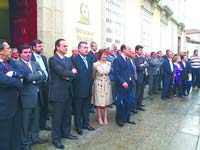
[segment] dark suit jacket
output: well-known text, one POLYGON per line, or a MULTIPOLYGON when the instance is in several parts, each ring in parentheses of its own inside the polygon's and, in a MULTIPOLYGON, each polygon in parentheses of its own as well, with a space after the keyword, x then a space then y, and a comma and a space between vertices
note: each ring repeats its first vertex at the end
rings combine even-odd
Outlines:
POLYGON ((72 63, 73 61, 74 67, 78 70, 78 74, 73 82, 74 96, 74 97, 85 98, 90 97, 92 93, 92 63, 93 63, 91 59, 87 57, 88 66, 88 70, 85 65, 85 64, 80 55, 75 56, 77 57, 72 58, 72 63))
POLYGON ((173 77, 175 73, 175 67, 173 63, 173 72, 171 69, 170 64, 168 59, 165 59, 163 63, 163 70, 164 78, 167 77, 173 77))
POLYGON ((118 88, 123 88, 122 85, 125 81, 126 82, 129 84, 129 87, 132 82, 133 84, 134 76, 134 71, 132 65, 130 61, 130 59, 128 59, 127 63, 121 55, 120 55, 114 60, 113 65, 114 69, 114 73, 115 75, 118 88), (130 83, 130 79, 131 77, 131 81, 130 83))
POLYGON ((67 62, 68 63, 64 64, 61 58, 56 54, 49 59, 50 79, 50 91, 49 100, 52 101, 63 102, 67 99, 65 98, 73 95, 71 80, 72 82, 73 78, 74 80, 75 74, 72 73, 73 65, 70 59, 66 57, 65 58, 67 62), (66 78, 68 79, 63 79, 66 78))
POLYGON ((41 69, 38 63, 33 61, 31 61, 31 64, 33 72, 32 72, 24 61, 20 60, 17 63, 16 61, 17 66, 21 68, 22 68, 28 72, 28 75, 23 78, 23 86, 20 90, 22 107, 25 108, 33 108, 37 106, 38 102, 38 84, 44 81, 45 79, 45 75, 43 71, 41 69), (41 73, 37 72, 40 71, 41 73), (35 83, 32 82, 35 81, 35 83))
POLYGON ((91 59, 93 63, 97 61, 98 60, 97 55, 96 53, 96 57, 92 51, 91 51, 89 52, 87 57, 91 59))
MULTIPOLYGON (((12 117, 15 115, 17 108, 17 103, 19 94, 18 92, 18 88, 22 87, 22 83, 19 78, 13 77, 8 77, 6 74, 8 71, 2 63, 0 61, 0 119, 7 119, 12 117)), ((9 66, 10 70, 15 71, 16 71, 16 67, 15 65, 11 63, 11 65, 9 62, 9 66)))
POLYGON ((188 61, 184 64, 186 64, 185 68, 182 62, 181 60, 179 63, 182 69, 183 69, 181 75, 180 76, 182 80, 187 80, 188 78, 188 73, 191 73, 190 68, 190 63, 188 61))
POLYGON ((143 57, 139 57, 136 55, 135 59, 135 63, 137 70, 137 83, 143 83, 144 79, 145 66, 141 66, 139 65, 144 64, 145 60, 145 58, 143 57))

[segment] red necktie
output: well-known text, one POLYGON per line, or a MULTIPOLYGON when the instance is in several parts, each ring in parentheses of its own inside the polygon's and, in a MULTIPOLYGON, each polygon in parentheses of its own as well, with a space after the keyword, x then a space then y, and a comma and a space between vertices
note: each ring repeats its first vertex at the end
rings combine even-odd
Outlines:
POLYGON ((7 61, 3 61, 3 65, 4 64, 6 69, 9 70, 9 65, 7 61))

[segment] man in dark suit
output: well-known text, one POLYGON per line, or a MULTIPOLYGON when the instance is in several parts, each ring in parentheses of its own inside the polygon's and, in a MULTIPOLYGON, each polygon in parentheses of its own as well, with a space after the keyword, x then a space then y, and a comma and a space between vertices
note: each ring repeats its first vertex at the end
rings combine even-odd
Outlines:
POLYGON ((148 61, 149 67, 148 66, 149 78, 149 95, 155 94, 159 93, 157 92, 158 88, 157 90, 158 81, 158 77, 160 69, 161 63, 157 57, 157 54, 155 52, 151 52, 151 59, 150 57, 148 61))
POLYGON ((142 104, 144 92, 144 86, 145 78, 144 80, 145 72, 145 68, 148 67, 148 63, 146 62, 144 57, 143 56, 143 47, 141 45, 137 45, 135 48, 136 55, 135 59, 135 63, 137 70, 137 85, 136 96, 137 106, 137 110, 145 111, 145 109, 141 107, 144 107, 144 105, 142 104))
POLYGON ((48 117, 48 94, 49 90, 48 77, 48 69, 47 60, 45 56, 43 55, 42 54, 43 49, 43 45, 42 41, 41 41, 37 39, 37 40, 32 41, 32 44, 31 44, 33 52, 32 54, 31 61, 36 61, 40 66, 40 67, 45 74, 46 78, 44 81, 39 84, 39 91, 41 100, 40 113, 40 128, 41 130, 45 130, 49 131, 52 129, 46 125, 46 121, 48 117))
POLYGON ((29 74, 23 78, 23 86, 20 90, 20 97, 22 105, 22 139, 21 141, 22 145, 22 149, 27 150, 31 149, 30 148, 31 144, 42 144, 48 141, 44 140, 39 137, 39 111, 40 113, 39 106, 39 93, 38 84, 44 81, 45 77, 44 73, 37 62, 31 61, 31 56, 32 52, 30 46, 26 44, 21 44, 18 50, 20 55, 20 60, 16 62, 17 66, 22 69, 26 70, 29 74))
POLYGON ((137 101, 135 100, 136 90, 137 84, 136 86, 137 82, 137 71, 135 63, 135 58, 136 54, 135 56, 135 50, 130 48, 129 46, 129 57, 133 68, 133 72, 134 78, 132 80, 133 85, 132 83, 132 88, 134 99, 134 103, 132 108, 132 112, 134 113, 138 113, 137 110, 137 101))
POLYGON ((88 56, 89 58, 90 56, 90 60, 91 59, 93 63, 97 61, 97 56, 98 58, 97 54, 98 56, 97 51, 97 43, 95 42, 91 42, 90 45, 91 50, 89 51, 88 56))
POLYGON ((76 57, 72 58, 72 61, 75 67, 78 71, 78 73, 74 81, 73 82, 74 96, 75 116, 74 120, 75 122, 75 128, 78 134, 81 135, 82 135, 82 128, 90 131, 94 131, 95 130, 89 123, 89 114, 91 102, 92 86, 92 61, 91 59, 87 57, 88 53, 88 46, 87 42, 81 41, 78 45, 78 49, 79 53, 76 57))
POLYGON ((6 40, 0 39, 0 149, 3 150, 21 150, 20 145, 21 126, 20 121, 21 123, 20 117, 21 115, 19 109, 19 94, 18 89, 23 86, 22 85, 22 81, 19 79, 23 76, 16 70, 16 67, 12 61, 8 61, 11 57, 11 49, 6 40))
MULTIPOLYGON (((89 52, 87 57, 91 59, 93 64, 95 62, 98 60, 97 46, 97 43, 93 41, 90 43, 90 46, 91 50, 89 52)), ((91 104, 90 111, 90 113, 94 113, 95 111, 94 110, 94 106, 95 105, 91 104)))
POLYGON ((61 137, 63 137, 69 139, 77 139, 77 137, 71 134, 71 123, 72 97, 72 85, 71 83, 73 79, 76 75, 78 71, 74 68, 70 59, 64 56, 67 52, 67 45, 65 40, 63 39, 59 39, 55 42, 55 46, 54 55, 49 59, 50 77, 51 75, 50 84, 50 92, 49 99, 52 105, 52 143, 55 147, 59 148, 64 149, 64 145, 61 142, 61 137))
POLYGON ((173 54, 170 50, 167 54, 167 58, 164 60, 163 67, 163 72, 164 84, 163 82, 164 86, 163 87, 161 99, 165 100, 171 98, 172 88, 173 81, 175 73, 175 70, 174 65, 172 61, 173 54))
POLYGON ((120 49, 122 53, 114 60, 113 64, 115 77, 116 77, 117 98, 116 103, 116 114, 115 119, 118 126, 122 127, 124 124, 125 123, 135 124, 135 122, 133 121, 131 121, 131 112, 133 105, 133 95, 132 91, 134 76, 134 72, 130 59, 128 58, 128 54, 130 53, 126 45, 121 45, 121 47, 120 49), (132 98, 131 96, 132 93, 132 98))
POLYGON ((182 69, 183 69, 181 75, 180 75, 182 83, 182 87, 183 95, 186 96, 189 94, 187 93, 186 92, 186 85, 188 78, 188 74, 191 73, 190 66, 190 64, 187 60, 187 56, 185 55, 181 55, 181 61, 179 63, 182 69))
POLYGON ((162 56, 162 51, 158 51, 157 53, 157 57, 160 62, 160 64, 161 64, 159 68, 158 79, 158 90, 161 90, 162 89, 163 85, 163 66, 164 58, 162 56), (162 87, 161 86, 162 84, 162 87))

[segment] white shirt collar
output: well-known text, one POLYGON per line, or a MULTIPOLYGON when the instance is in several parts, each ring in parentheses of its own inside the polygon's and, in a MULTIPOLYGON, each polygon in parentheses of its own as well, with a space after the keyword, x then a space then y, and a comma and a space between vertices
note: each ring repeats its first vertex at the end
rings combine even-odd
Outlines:
POLYGON ((62 59, 65 57, 61 55, 59 55, 61 54, 55 53, 62 59))
POLYGON ((27 61, 22 58, 20 59, 25 63, 27 63, 25 64, 32 62, 30 61, 31 60, 27 61))
POLYGON ((122 53, 121 52, 121 56, 122 56, 125 61, 127 57, 122 53))

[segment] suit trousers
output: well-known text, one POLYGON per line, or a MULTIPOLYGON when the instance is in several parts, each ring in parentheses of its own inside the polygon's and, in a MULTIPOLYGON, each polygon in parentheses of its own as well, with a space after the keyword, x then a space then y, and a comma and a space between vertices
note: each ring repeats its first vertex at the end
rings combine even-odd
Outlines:
POLYGON ((144 89, 144 82, 143 81, 141 82, 137 82, 136 95, 136 99, 135 99, 137 102, 137 107, 141 107, 143 99, 144 89))
POLYGON ((46 83, 41 83, 42 97, 43 95, 42 99, 43 97, 43 102, 41 103, 40 110, 40 127, 42 127, 46 126, 46 121, 48 117, 48 95, 49 89, 48 82, 44 82, 46 83))
POLYGON ((0 150, 21 150, 21 111, 19 106, 17 110, 17 111, 13 117, 12 118, 4 119, 0 120, 0 150))
POLYGON ((71 123, 72 105, 72 101, 70 97, 68 100, 67 98, 64 102, 60 102, 52 101, 52 142, 60 142, 62 135, 66 135, 70 134, 71 130, 71 123))
POLYGON ((149 78, 149 93, 157 92, 158 79, 158 75, 151 75, 150 73, 149 78))
POLYGON ((136 89, 137 85, 135 83, 132 88, 133 95, 135 100, 134 101, 133 105, 132 110, 136 110, 137 109, 137 105, 136 94, 136 89))
POLYGON ((170 98, 172 93, 172 90, 173 78, 169 76, 165 76, 164 79, 164 86, 162 92, 162 94, 161 98, 170 98))
POLYGON ((77 96, 74 100, 75 112, 74 121, 76 122, 74 122, 76 130, 77 129, 82 129, 82 127, 87 127, 89 124, 89 115, 91 99, 90 97, 82 98, 77 98, 77 96))
POLYGON ((196 86, 200 88, 200 68, 193 68, 191 69, 192 71, 192 83, 194 87, 196 86))
POLYGON ((40 112, 38 104, 36 107, 32 108, 23 108, 22 111, 22 144, 25 145, 30 145, 33 141, 37 141, 39 136, 39 126, 40 114, 39 116, 40 112))

